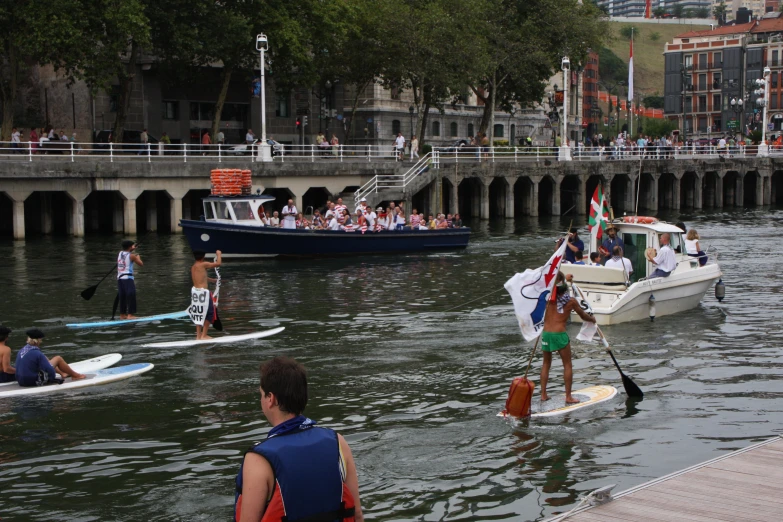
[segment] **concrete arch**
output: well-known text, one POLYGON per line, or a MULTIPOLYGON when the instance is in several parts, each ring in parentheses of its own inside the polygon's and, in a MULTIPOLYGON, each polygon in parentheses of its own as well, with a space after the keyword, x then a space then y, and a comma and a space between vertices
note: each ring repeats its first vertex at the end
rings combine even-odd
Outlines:
POLYGON ((763 194, 760 201, 757 193, 760 192, 763 187, 763 180, 759 172, 746 172, 742 179, 743 191, 743 206, 758 206, 763 205, 763 194))
POLYGON ((722 182, 717 172, 706 172, 702 180, 702 192, 703 206, 711 208, 716 207, 722 207, 722 182))
POLYGON ((67 235, 72 233, 73 201, 65 191, 33 191, 24 202, 25 237, 31 234, 52 235, 67 235))
POLYGON ((627 174, 617 174, 611 179, 610 194, 611 206, 614 212, 615 216, 621 216, 623 212, 630 212, 633 208, 631 203, 634 195, 633 188, 633 184, 630 178, 627 174))
POLYGON ((170 216, 172 203, 171 198, 167 192, 163 190, 146 190, 140 194, 136 201, 136 217, 137 231, 159 232, 173 232, 170 216))
POLYGON ((124 200, 119 191, 107 190, 98 190, 90 193, 84 200, 85 224, 85 233, 120 233, 124 231, 124 227, 125 221, 123 208, 124 200))
POLYGON ((676 209, 679 205, 679 180, 671 173, 662 173, 658 181, 658 209, 676 209))
POLYGON ((484 189, 482 181, 476 177, 469 177, 462 180, 458 187, 458 202, 462 217, 468 217, 481 218, 481 196, 484 189))
POLYGON ((512 194, 512 189, 506 179, 502 177, 497 177, 493 179, 488 188, 489 192, 489 217, 505 217, 507 213, 508 204, 514 205, 509 201, 512 194))
POLYGON ((701 208, 701 184, 699 179, 695 172, 689 171, 684 173, 680 181, 680 195, 679 208, 701 208))
POLYGON ((542 216, 547 215, 553 215, 555 208, 555 196, 556 182, 550 175, 544 176, 539 184, 537 205, 538 211, 538 215, 542 216))
POLYGON ((561 183, 560 190, 560 203, 561 215, 573 215, 578 213, 578 204, 581 197, 581 181, 578 175, 565 175, 561 183))
POLYGON ((189 219, 198 220, 203 214, 203 206, 202 199, 210 195, 211 191, 207 189, 194 189, 187 192, 182 199, 182 217, 185 219, 189 219))
POLYGON ((441 200, 443 203, 443 211, 447 214, 455 214, 459 213, 456 195, 456 189, 449 178, 443 178, 441 186, 441 200))
MULTIPOLYGON (((295 199, 295 194, 290 189, 282 187, 280 188, 267 188, 261 193, 275 197, 275 200, 266 204, 265 208, 280 212, 287 203, 288 199, 295 199)), ((353 208, 348 210, 352 212, 353 208)))
POLYGON ((778 205, 783 203, 783 171, 777 171, 772 174, 771 178, 770 189, 770 203, 773 205, 778 205))
POLYGON ((658 183, 653 174, 648 172, 642 172, 640 183, 639 207, 649 211, 657 211, 659 202, 658 201, 658 183))
POLYGON ((13 237, 13 200, 3 192, 0 192, 0 237, 13 237))
POLYGON ((723 206, 727 207, 738 206, 742 206, 743 197, 742 196, 742 179, 740 175, 737 171, 728 171, 723 177, 722 182, 723 202, 723 206))
POLYGON ((332 196, 326 187, 311 187, 306 191, 302 197, 302 202, 300 210, 302 212, 308 212, 312 213, 316 208, 324 212, 326 208, 326 205, 332 196), (308 209, 313 206, 312 210, 308 209))
POLYGON ((515 204, 514 207, 515 215, 522 215, 526 216, 537 215, 537 205, 535 204, 534 193, 535 185, 531 179, 527 177, 521 177, 516 180, 513 187, 515 204))

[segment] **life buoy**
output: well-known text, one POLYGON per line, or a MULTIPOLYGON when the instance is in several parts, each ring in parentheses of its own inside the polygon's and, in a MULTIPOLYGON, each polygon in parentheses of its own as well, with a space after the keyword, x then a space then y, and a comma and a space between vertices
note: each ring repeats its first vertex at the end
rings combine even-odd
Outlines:
POLYGON ((658 223, 658 219, 654 217, 644 216, 623 216, 623 222, 630 224, 653 224, 658 223))

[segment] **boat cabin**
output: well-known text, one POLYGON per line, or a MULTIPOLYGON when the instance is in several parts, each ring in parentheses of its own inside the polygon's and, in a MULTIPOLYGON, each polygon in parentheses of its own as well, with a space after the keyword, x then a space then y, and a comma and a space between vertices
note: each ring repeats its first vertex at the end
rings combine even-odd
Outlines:
MULTIPOLYGON (((627 277, 624 270, 586 265, 577 265, 565 264, 561 265, 561 270, 566 274, 573 274, 576 283, 590 283, 608 286, 624 285, 635 282, 652 274, 656 267, 645 257, 645 251, 649 248, 660 249, 660 236, 665 233, 670 234, 670 246, 674 250, 676 259, 678 263, 675 273, 699 268, 698 259, 687 255, 684 242, 685 234, 679 227, 672 224, 655 220, 650 223, 627 223, 622 220, 615 220, 611 223, 617 230, 617 235, 622 239, 625 246, 624 257, 630 260, 634 272, 627 277)), ((589 251, 585 253, 585 259, 589 259, 589 253, 598 251, 599 242, 591 237, 589 251)))
POLYGON ((264 225, 259 217, 260 213, 259 210, 261 206, 275 200, 273 196, 257 194, 249 196, 209 196, 203 199, 204 220, 208 222, 213 222, 229 224, 238 224, 263 227, 264 225))

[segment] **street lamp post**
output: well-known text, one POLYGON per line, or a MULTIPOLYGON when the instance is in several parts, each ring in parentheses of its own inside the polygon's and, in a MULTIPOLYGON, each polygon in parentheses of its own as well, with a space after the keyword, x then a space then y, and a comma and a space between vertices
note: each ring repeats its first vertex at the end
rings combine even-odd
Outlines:
POLYGON ((560 160, 565 161, 570 161, 571 159, 570 150, 568 144, 568 88, 570 81, 569 75, 570 65, 570 61, 567 56, 562 58, 561 65, 564 77, 563 106, 563 127, 561 143, 560 160))
POLYGON ((757 84, 761 87, 763 86, 763 89, 759 89, 756 93, 763 94, 763 98, 758 100, 757 103, 763 107, 762 120, 762 138, 757 155, 760 156, 767 156, 769 149, 766 142, 767 120, 767 110, 769 103, 770 82, 771 72, 770 67, 765 67, 763 71, 763 79, 756 80, 757 84))
POLYGON ((740 97, 736 98, 732 98, 730 101, 730 105, 732 110, 736 115, 735 120, 736 128, 740 130, 743 120, 744 103, 743 98, 740 97))
POLYGON ((265 66, 264 55, 268 48, 268 41, 265 34, 258 34, 256 41, 256 48, 260 53, 260 105, 261 127, 261 145, 258 149, 259 153, 259 160, 263 162, 272 162, 272 156, 270 148, 267 142, 266 131, 265 100, 265 66))

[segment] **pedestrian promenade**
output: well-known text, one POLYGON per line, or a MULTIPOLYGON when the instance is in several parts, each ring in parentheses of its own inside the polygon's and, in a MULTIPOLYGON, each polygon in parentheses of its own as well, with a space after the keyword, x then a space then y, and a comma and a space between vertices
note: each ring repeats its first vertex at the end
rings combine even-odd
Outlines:
POLYGON ((700 522, 727 521, 741 522, 783 520, 783 439, 776 437, 771 439, 646 483, 615 495, 613 500, 601 505, 583 507, 571 514, 564 514, 550 519, 546 522, 558 522, 566 520, 570 522, 652 522, 675 521, 700 522))

